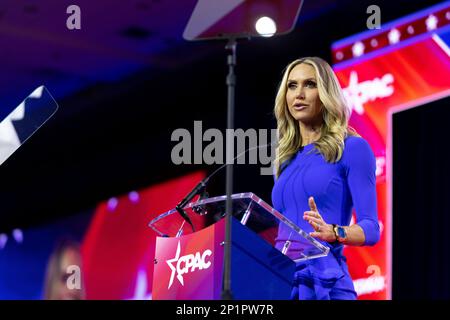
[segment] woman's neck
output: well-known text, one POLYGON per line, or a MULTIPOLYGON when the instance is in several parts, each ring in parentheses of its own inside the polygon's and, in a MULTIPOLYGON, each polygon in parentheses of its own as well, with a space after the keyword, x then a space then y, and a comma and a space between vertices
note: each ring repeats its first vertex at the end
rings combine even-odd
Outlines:
POLYGON ((304 146, 312 143, 318 140, 321 136, 321 130, 322 124, 314 124, 310 125, 304 124, 300 122, 300 131, 302 142, 302 146, 304 146))

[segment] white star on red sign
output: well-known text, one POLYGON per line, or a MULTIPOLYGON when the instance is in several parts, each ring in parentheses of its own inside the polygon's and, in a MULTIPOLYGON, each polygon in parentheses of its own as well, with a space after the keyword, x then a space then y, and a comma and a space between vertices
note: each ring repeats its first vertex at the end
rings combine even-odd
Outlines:
MULTIPOLYGON (((168 287, 168 289, 170 288, 173 282, 176 271, 176 267, 172 264, 175 263, 176 265, 176 263, 179 259, 181 250, 180 246, 180 242, 178 242, 177 250, 174 258, 166 261, 171 270, 171 275, 168 287)), ((182 276, 178 275, 177 277, 181 284, 184 285, 182 276)))
POLYGON ((433 30, 437 28, 438 19, 434 15, 430 15, 426 20, 426 22, 427 30, 429 31, 433 30))
POLYGON ((388 34, 389 43, 392 44, 398 43, 400 38, 400 32, 396 29, 392 29, 388 34))
POLYGON ((358 57, 361 56, 364 52, 364 48, 365 50, 364 44, 361 42, 357 42, 353 45, 352 49, 353 55, 354 57, 358 57))

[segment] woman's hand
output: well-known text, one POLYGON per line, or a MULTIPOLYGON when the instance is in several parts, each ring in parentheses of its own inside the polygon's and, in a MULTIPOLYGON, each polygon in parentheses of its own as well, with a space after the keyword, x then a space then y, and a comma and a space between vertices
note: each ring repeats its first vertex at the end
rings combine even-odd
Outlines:
POLYGON ((318 210, 313 197, 310 197, 308 200, 309 206, 311 210, 309 211, 305 211, 303 218, 309 222, 315 231, 310 233, 311 236, 331 243, 337 241, 336 236, 334 232, 332 224, 327 224, 323 219, 318 210))

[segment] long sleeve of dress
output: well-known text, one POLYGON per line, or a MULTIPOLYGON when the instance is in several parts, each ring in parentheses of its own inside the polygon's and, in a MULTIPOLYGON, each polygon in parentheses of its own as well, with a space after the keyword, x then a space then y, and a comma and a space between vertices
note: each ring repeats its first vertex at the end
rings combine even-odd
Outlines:
POLYGON ((380 232, 377 214, 376 181, 375 173, 376 169, 375 157, 368 143, 363 139, 348 139, 344 156, 342 160, 346 171, 348 185, 350 192, 357 219, 356 223, 363 229, 365 237, 365 241, 364 245, 373 245, 377 243, 380 237, 380 232))

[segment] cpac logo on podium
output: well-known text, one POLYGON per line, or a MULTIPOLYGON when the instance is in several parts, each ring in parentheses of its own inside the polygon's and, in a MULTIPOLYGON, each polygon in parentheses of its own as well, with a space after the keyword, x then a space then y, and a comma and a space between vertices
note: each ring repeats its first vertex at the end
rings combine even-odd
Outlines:
POLYGON ((180 257, 180 253, 181 249, 179 240, 175 257, 166 261, 171 270, 171 275, 168 287, 169 290, 172 285, 176 272, 178 281, 184 286, 184 280, 183 275, 184 275, 190 272, 193 272, 197 269, 201 270, 208 269, 211 265, 211 261, 206 261, 212 254, 212 250, 206 249, 202 254, 198 252, 194 254, 190 254, 180 257))

